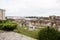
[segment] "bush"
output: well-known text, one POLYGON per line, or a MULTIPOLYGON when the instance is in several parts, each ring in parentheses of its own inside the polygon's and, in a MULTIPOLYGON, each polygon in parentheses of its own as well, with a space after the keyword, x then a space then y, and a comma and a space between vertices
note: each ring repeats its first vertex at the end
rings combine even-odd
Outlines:
POLYGON ((4 20, 0 21, 0 29, 3 30, 9 30, 7 31, 13 30, 17 27, 17 23, 12 22, 12 21, 7 20, 4 20))
POLYGON ((9 31, 13 30, 18 26, 15 24, 4 24, 3 30, 8 30, 9 31))
POLYGON ((4 23, 8 21, 5 20, 0 20, 0 23, 4 23))
POLYGON ((3 24, 0 24, 0 30, 4 29, 3 28, 3 24))
POLYGON ((39 31, 38 40, 60 40, 60 32, 57 30, 56 29, 47 27, 48 28, 43 28, 43 29, 39 31))

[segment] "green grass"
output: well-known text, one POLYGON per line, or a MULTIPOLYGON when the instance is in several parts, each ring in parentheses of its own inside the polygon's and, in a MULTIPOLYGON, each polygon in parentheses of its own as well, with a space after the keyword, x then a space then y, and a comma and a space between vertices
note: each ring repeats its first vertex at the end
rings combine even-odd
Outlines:
POLYGON ((18 26, 16 30, 16 32, 20 33, 33 38, 37 39, 38 37, 38 32, 41 30, 39 29, 31 31, 29 31, 27 25, 26 27, 22 27, 18 26), (23 29, 26 28, 28 29, 23 29))

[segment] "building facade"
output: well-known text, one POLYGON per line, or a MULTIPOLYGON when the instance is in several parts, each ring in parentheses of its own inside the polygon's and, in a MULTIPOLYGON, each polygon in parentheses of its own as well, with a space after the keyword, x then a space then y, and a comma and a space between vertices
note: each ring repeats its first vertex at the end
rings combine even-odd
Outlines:
POLYGON ((5 20, 5 10, 1 9, 0 10, 0 20, 5 20))
POLYGON ((60 28, 60 16, 51 16, 49 17, 50 19, 51 26, 55 25, 56 27, 60 28))

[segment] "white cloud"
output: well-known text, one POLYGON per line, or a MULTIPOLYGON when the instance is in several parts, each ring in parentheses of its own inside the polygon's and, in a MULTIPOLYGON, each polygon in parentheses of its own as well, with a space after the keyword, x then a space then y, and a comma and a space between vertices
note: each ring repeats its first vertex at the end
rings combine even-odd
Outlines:
POLYGON ((0 8, 5 9, 6 9, 6 16, 10 16, 8 15, 15 16, 32 16, 30 15, 35 16, 43 16, 56 15, 60 15, 59 12, 60 14, 60 1, 58 0, 0 0, 0 8))

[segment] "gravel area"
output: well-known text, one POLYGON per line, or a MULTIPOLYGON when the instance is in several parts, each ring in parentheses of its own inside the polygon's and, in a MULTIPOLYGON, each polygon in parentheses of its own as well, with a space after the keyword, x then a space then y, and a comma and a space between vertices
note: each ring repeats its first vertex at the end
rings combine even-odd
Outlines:
POLYGON ((24 35, 13 32, 1 32, 0 35, 0 40, 37 40, 32 38, 31 38, 24 35))

